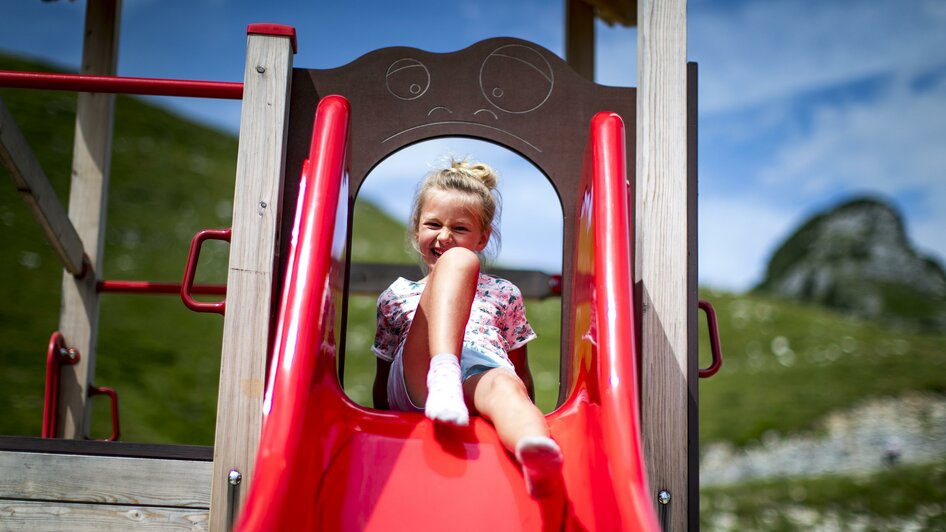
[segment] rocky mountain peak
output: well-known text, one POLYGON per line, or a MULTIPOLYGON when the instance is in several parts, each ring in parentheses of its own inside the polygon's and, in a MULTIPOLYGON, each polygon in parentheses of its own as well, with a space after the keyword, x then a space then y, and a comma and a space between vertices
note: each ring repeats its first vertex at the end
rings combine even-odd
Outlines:
POLYGON ((785 297, 823 304, 850 314, 871 318, 885 318, 897 324, 937 329, 946 328, 946 274, 939 263, 918 253, 909 242, 901 217, 888 203, 876 198, 859 198, 844 203, 807 221, 780 245, 770 260, 765 278, 756 290, 785 297))

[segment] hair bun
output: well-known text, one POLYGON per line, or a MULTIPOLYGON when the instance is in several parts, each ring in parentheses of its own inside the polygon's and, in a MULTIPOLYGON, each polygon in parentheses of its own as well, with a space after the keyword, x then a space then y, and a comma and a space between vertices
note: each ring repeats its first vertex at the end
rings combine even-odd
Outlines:
POLYGON ((465 160, 453 160, 450 165, 453 170, 466 174, 482 182, 488 189, 492 190, 496 188, 498 183, 498 177, 491 167, 484 163, 478 162, 472 163, 465 160))

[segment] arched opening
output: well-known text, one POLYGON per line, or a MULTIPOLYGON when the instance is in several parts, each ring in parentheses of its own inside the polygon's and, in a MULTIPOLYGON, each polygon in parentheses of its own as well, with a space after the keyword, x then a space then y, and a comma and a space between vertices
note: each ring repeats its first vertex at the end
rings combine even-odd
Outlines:
MULTIPOLYGON (((486 273, 495 268, 535 271, 540 274, 559 274, 562 270, 563 228, 563 207, 549 179, 530 162, 512 150, 486 141, 457 137, 450 137, 421 142, 399 150, 382 161, 367 175, 355 201, 351 242, 351 262, 417 265, 418 260, 406 237, 406 228, 416 187, 421 178, 431 169, 451 157, 464 158, 487 163, 500 174, 499 190, 502 198, 501 220, 501 249, 495 260, 485 268, 486 273)), ((556 406, 559 392, 561 297, 548 297, 540 300, 526 297, 527 317, 539 337, 528 344, 530 364, 535 382, 537 405, 545 412, 551 412, 556 406)), ((352 293, 349 297, 345 347, 344 388, 349 397, 361 405, 372 406, 371 393, 376 363, 370 348, 374 338, 377 293, 352 293)), ((397 274, 393 274, 381 284, 387 285, 395 280, 397 274)))

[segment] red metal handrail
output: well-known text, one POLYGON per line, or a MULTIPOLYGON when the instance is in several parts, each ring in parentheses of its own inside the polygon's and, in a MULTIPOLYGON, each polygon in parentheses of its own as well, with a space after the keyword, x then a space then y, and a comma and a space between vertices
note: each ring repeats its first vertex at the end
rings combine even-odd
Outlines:
POLYGON ((117 393, 113 388, 107 387, 102 387, 90 386, 88 392, 89 398, 99 395, 106 395, 110 398, 111 404, 112 432, 111 436, 104 441, 117 441, 120 436, 119 409, 118 404, 118 397, 117 393))
POLYGON ((58 331, 54 331, 50 338, 47 351, 43 420, 41 438, 55 438, 59 392, 61 377, 61 367, 65 365, 73 365, 79 362, 81 357, 78 351, 72 348, 66 348, 62 334, 58 331))
POLYGON ((192 240, 185 269, 184 278, 180 291, 183 303, 190 309, 196 312, 204 312, 225 314, 226 299, 216 302, 204 302, 198 301, 192 297, 194 290, 194 282, 199 255, 203 242, 207 240, 219 240, 230 242, 232 229, 208 230, 199 231, 192 240))
MULTIPOLYGON (((169 294, 180 295, 182 287, 182 283, 159 282, 143 281, 130 281, 105 280, 97 282, 97 291, 101 293, 130 293, 153 294, 169 294)), ((190 293, 202 295, 226 295, 226 284, 194 284, 191 288, 190 293)))
POLYGON ((29 72, 0 70, 0 87, 87 92, 110 93, 223 99, 243 99, 243 82, 228 82, 111 76, 100 76, 79 74, 29 72))
POLYGON ((709 332, 712 358, 711 365, 707 368, 701 368, 698 372, 699 378, 706 378, 711 377, 717 373, 721 367, 722 363, 722 356, 718 328, 717 316, 712 304, 704 300, 699 300, 698 307, 706 313, 709 332))

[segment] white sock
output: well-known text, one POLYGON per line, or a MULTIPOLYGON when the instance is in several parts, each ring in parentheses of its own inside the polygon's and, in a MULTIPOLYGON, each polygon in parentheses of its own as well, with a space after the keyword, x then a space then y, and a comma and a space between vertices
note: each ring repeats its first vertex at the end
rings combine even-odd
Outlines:
POLYGON ((428 393, 425 406, 425 415, 432 420, 455 425, 466 426, 469 422, 469 414, 464 400, 461 379, 461 370, 457 356, 450 353, 440 353, 431 358, 427 379, 428 393))
POLYGON ((563 454, 557 443, 549 437, 537 436, 528 436, 519 440, 516 446, 515 455, 521 465, 528 492, 534 498, 542 498, 553 494, 561 481, 561 472, 563 461, 563 454))

